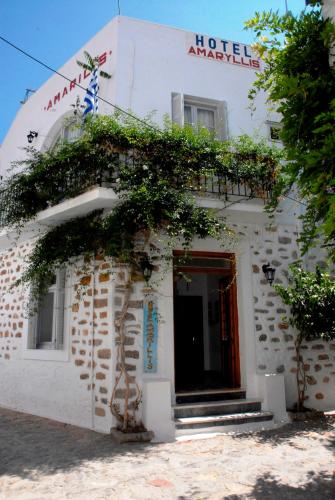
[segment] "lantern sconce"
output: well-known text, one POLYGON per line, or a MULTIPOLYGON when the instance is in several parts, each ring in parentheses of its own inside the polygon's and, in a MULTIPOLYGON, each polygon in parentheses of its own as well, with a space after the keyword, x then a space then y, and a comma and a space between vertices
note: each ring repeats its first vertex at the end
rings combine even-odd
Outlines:
POLYGON ((269 284, 272 285, 273 282, 275 277, 275 269, 271 267, 270 266, 269 262, 268 264, 264 264, 262 267, 263 272, 269 284))
POLYGON ((28 143, 32 143, 34 139, 38 137, 38 132, 34 131, 30 131, 28 135, 27 134, 28 143))
POLYGON ((140 265, 145 282, 148 283, 152 275, 153 269, 154 269, 154 265, 150 262, 147 254, 144 254, 140 261, 140 265))

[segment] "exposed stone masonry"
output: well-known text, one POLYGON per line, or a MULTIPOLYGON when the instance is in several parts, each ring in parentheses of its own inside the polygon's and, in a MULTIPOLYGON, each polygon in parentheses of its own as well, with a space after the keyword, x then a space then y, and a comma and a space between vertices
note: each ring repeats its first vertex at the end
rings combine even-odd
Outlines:
POLYGON ((20 352, 21 342, 27 328, 27 315, 24 309, 27 296, 26 291, 20 288, 14 292, 11 286, 21 275, 24 265, 24 259, 29 253, 31 248, 31 244, 25 243, 0 254, 0 360, 10 360, 18 357, 18 353, 20 352))
MULTIPOLYGON (((287 266, 298 259, 297 232, 293 226, 270 226, 266 228, 254 227, 251 246, 254 301, 254 313, 255 337, 257 348, 257 369, 259 373, 284 373, 286 381, 286 389, 289 405, 296 401, 296 384, 295 380, 296 368, 296 363, 294 341, 294 333, 285 318, 289 316, 289 309, 284 305, 272 287, 268 284, 262 271, 262 265, 269 262, 276 270, 276 276, 275 283, 287 283, 287 266)), ((318 402, 324 399, 329 401, 329 406, 334 405, 335 383, 335 343, 315 341, 310 342, 303 346, 303 354, 308 377, 307 400, 306 404, 312 407, 319 407, 318 402)))

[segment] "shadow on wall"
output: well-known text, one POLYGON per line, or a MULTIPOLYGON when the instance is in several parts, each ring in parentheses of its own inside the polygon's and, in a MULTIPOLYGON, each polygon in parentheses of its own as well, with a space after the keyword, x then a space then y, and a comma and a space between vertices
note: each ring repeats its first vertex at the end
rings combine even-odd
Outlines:
POLYGON ((298 500, 335 499, 335 479, 333 475, 322 473, 316 474, 312 471, 310 470, 306 484, 296 486, 296 487, 280 483, 275 477, 270 474, 265 474, 257 479, 252 491, 246 495, 232 495, 223 497, 226 500, 239 500, 248 498, 258 500, 277 500, 290 499, 298 500))

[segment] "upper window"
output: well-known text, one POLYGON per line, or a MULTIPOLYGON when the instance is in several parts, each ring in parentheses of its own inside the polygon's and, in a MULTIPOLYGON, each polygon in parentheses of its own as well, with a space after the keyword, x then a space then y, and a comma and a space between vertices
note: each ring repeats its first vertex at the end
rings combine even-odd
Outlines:
POLYGON ((188 103, 185 100, 184 107, 184 123, 193 127, 197 129, 200 128, 205 128, 209 131, 214 134, 216 130, 216 108, 207 108, 198 106, 194 104, 188 103))
POLYGON ((172 121, 182 126, 189 125, 198 130, 201 128, 205 128, 212 133, 219 139, 224 140, 228 138, 227 121, 227 110, 225 101, 220 101, 181 94, 173 93, 172 96, 172 121))
POLYGON ((276 122, 267 122, 268 130, 268 135, 270 140, 276 142, 281 142, 281 138, 280 135, 282 127, 282 126, 280 123, 276 122))
POLYGON ((64 142, 73 142, 82 135, 83 130, 81 126, 81 121, 79 116, 74 115, 73 111, 69 111, 60 117, 55 122, 47 134, 46 138, 42 146, 42 151, 51 150, 55 148, 59 145, 64 142))
POLYGON ((52 149, 57 148, 57 146, 64 142, 72 143, 82 135, 82 129, 76 118, 72 119, 67 119, 64 124, 55 138, 53 143, 51 147, 52 149))
POLYGON ((29 339, 30 348, 35 349, 63 349, 64 329, 64 307, 65 285, 65 270, 61 268, 54 276, 45 295, 40 299, 35 316, 32 318, 29 339))

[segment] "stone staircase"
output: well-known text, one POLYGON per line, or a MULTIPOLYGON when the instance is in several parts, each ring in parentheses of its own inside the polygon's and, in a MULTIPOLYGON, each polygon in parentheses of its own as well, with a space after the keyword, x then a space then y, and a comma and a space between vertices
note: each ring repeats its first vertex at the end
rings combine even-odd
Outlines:
POLYGON ((241 389, 224 389, 220 390, 213 390, 185 392, 180 392, 176 394, 176 405, 173 406, 175 419, 176 436, 202 433, 235 432, 245 432, 253 430, 259 430, 273 427, 273 413, 261 410, 261 401, 256 399, 246 399, 246 392, 241 389))

